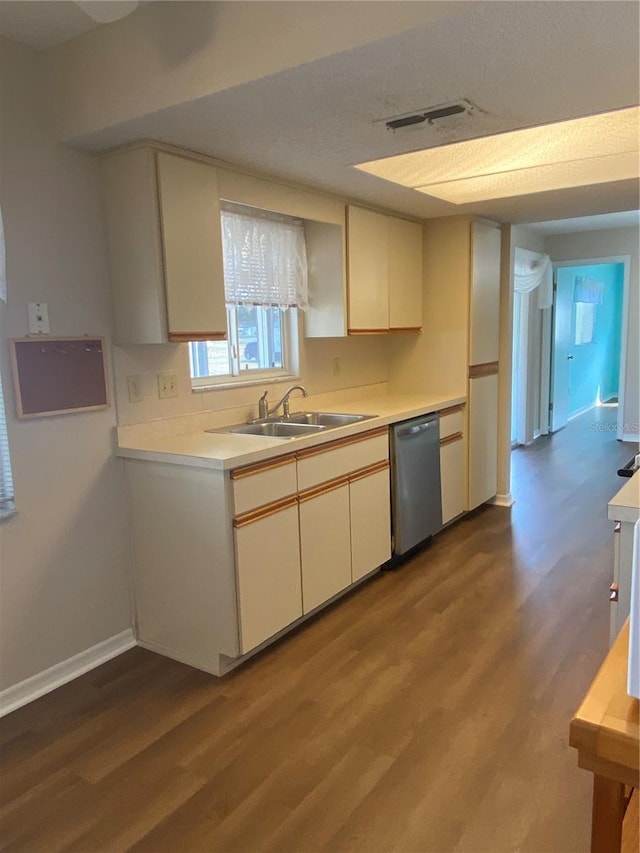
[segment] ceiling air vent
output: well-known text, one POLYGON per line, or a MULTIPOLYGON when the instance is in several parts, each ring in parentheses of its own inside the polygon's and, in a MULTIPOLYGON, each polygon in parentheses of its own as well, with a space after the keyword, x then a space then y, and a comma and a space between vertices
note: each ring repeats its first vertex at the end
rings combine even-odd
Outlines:
POLYGON ((442 104, 427 108, 417 112, 389 118, 383 120, 387 128, 394 131, 400 129, 420 124, 427 123, 427 125, 433 125, 434 121, 445 119, 463 114, 472 115, 476 112, 477 107, 465 98, 446 104, 442 104))

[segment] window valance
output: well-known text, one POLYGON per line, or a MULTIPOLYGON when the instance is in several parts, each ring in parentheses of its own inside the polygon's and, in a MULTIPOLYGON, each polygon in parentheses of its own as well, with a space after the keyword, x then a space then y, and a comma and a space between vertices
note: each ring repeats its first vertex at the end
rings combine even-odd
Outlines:
POLYGON ((285 221, 244 214, 233 211, 223 210, 221 214, 226 302, 230 305, 255 305, 284 308, 293 307, 306 308, 308 303, 307 262, 303 224, 298 221, 285 221))
POLYGON ((514 272, 514 290, 518 293, 530 293, 538 287, 538 308, 549 308, 553 303, 553 279, 551 259, 548 255, 529 250, 516 247, 515 251, 514 272))

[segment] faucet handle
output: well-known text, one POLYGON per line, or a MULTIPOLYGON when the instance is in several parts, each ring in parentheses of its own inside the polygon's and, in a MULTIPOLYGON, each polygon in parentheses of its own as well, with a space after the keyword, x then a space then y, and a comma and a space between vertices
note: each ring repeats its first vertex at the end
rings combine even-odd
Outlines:
POLYGON ((265 390, 264 394, 259 398, 258 406, 258 410, 259 418, 266 418, 268 415, 268 404, 267 400, 268 390, 265 390))

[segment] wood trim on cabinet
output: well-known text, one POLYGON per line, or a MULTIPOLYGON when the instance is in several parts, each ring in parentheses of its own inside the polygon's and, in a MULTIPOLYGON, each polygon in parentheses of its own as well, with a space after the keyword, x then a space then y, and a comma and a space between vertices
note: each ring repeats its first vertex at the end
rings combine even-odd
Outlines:
POLYGON ((325 482, 317 486, 311 487, 299 493, 297 499, 299 503, 303 503, 347 485, 349 482, 349 476, 343 476, 325 482))
POLYGON ((297 506, 297 497, 293 495, 239 515, 233 521, 234 528, 239 528, 255 522, 289 508, 297 506))
POLYGON ((389 460, 383 460, 358 470, 348 475, 349 482, 354 482, 375 474, 390 468, 389 460))
POLYGON ((373 329, 354 329, 348 328, 348 335, 352 336, 361 335, 370 335, 389 334, 389 328, 373 329))
POLYGON ((456 413, 464 411, 465 404, 457 404, 459 405, 452 406, 438 411, 439 417, 444 417, 456 413))
POLYGON ((404 332, 413 333, 422 333, 423 329, 422 326, 418 326, 414 327, 389 327, 389 332, 395 332, 406 333, 404 332))
POLYGON ((270 459, 263 462, 256 463, 231 470, 230 475, 232 480, 237 480, 241 479, 270 470, 285 466, 296 462, 296 455, 290 454, 270 459))
POLYGON ((463 439, 463 432, 457 432, 450 435, 440 439, 440 447, 442 447, 460 440, 463 439))
POLYGON ((299 451, 296 455, 298 459, 306 459, 336 449, 380 436, 388 434, 388 428, 384 426, 352 436, 299 451))
POLYGON ((469 366, 468 375, 469 379, 475 379, 497 374, 499 365, 498 362, 491 362, 489 363, 478 364, 469 366))
POLYGON ((168 333, 168 338, 170 342, 176 342, 181 343, 201 341, 220 340, 227 340, 227 331, 221 332, 208 331, 210 332, 196 332, 168 333))

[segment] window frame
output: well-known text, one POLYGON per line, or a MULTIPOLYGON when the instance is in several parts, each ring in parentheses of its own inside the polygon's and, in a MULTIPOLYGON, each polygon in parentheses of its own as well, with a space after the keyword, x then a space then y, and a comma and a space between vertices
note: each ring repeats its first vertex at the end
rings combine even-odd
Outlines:
MULTIPOLYGON (((239 369, 240 360, 237 354, 233 354, 232 347, 238 352, 237 327, 237 317, 233 324, 230 320, 237 310, 238 306, 227 305, 227 340, 210 343, 226 344, 229 352, 229 364, 232 372, 226 374, 210 375, 199 377, 191 376, 192 391, 264 384, 299 378, 298 373, 299 366, 298 361, 299 347, 297 346, 299 329, 298 322, 298 309, 290 308, 282 311, 281 337, 283 366, 279 368, 256 368, 243 371, 239 369), (237 372, 233 373, 235 363, 238 367, 237 372)), ((192 348, 198 342, 189 342, 190 374, 193 362, 192 348)))

